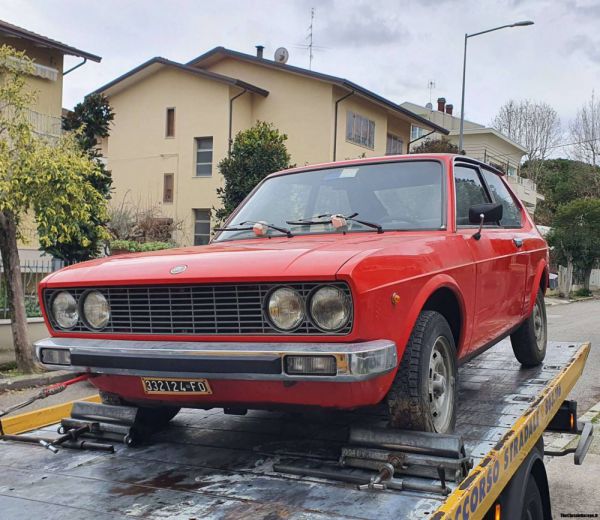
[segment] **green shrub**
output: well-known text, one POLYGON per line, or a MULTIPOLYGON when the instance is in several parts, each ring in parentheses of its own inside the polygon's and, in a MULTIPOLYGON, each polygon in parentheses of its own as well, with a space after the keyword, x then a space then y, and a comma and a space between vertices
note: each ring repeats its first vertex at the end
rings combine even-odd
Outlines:
POLYGON ((113 251, 139 252, 146 252, 167 249, 174 247, 173 243, 165 242, 148 242, 142 243, 131 240, 114 240, 110 242, 110 250, 113 251))
POLYGON ((583 288, 581 288, 574 291, 573 295, 576 297, 587 297, 592 296, 592 292, 590 290, 583 288))

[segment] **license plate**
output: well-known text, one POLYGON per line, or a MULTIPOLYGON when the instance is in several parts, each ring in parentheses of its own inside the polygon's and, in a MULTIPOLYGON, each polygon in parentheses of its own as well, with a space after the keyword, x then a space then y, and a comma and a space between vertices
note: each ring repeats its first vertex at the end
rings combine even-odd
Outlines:
POLYGON ((147 394, 167 394, 174 395, 178 394, 195 395, 208 395, 213 393, 208 382, 206 379, 188 379, 166 378, 145 378, 141 378, 144 391, 147 394))

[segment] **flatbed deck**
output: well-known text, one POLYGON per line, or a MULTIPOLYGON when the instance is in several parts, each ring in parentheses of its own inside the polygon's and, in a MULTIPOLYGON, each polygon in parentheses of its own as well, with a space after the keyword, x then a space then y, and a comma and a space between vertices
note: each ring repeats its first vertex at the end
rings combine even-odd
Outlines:
MULTIPOLYGON (((336 461, 347 438, 350 425, 386 426, 382 410, 296 414, 250 411, 244 416, 223 415, 222 410, 183 410, 166 429, 154 435, 146 445, 132 448, 116 444, 116 454, 63 450, 56 454, 37 446, 0 441, 0 519, 24 518, 63 519, 81 515, 100 519, 129 518, 224 519, 231 518, 296 519, 453 518, 456 511, 470 503, 475 506, 469 518, 481 517, 510 478, 527 451, 537 440, 581 373, 590 345, 550 342, 544 366, 523 370, 514 357, 508 341, 503 341, 485 353, 461 367, 457 429, 475 466, 460 486, 450 481, 451 495, 406 491, 359 491, 356 486, 335 481, 277 473, 272 465, 280 460, 336 461), (482 479, 491 482, 491 488, 483 492, 482 479)), ((35 430, 34 435, 46 436, 57 431, 55 425, 35 430)))

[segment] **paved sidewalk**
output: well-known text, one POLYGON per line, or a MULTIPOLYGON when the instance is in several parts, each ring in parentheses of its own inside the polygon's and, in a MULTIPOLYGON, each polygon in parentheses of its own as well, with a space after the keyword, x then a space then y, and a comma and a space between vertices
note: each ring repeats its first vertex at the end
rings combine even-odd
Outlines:
MULTIPOLYGON (((97 393, 97 389, 91 385, 87 380, 68 387, 62 392, 37 401, 5 417, 8 417, 53 405, 59 404, 88 397, 97 393)), ((10 390, 0 393, 0 410, 6 409, 13 405, 24 401, 38 393, 41 387, 31 388, 21 390, 10 390)))
MULTIPOLYGON (((575 466, 573 462, 573 455, 567 455, 563 457, 545 457, 546 468, 549 482, 552 502, 553 518, 557 520, 569 517, 560 515, 577 515, 572 518, 579 517, 600 518, 600 496, 599 492, 600 472, 600 402, 595 405, 585 414, 578 419, 582 421, 591 421, 594 425, 594 437, 589 449, 588 453, 581 466, 575 466)), ((547 449, 562 449, 566 447, 575 447, 577 442, 572 435, 560 434, 544 434, 547 449)))

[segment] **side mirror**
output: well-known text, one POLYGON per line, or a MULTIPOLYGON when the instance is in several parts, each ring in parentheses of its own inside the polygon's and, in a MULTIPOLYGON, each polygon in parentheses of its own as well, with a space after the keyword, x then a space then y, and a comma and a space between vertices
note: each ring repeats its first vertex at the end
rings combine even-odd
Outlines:
POLYGON ((502 219, 503 213, 503 207, 501 203, 487 203, 471 206, 469 209, 469 222, 473 224, 479 224, 479 230, 473 235, 473 239, 480 240, 482 228, 485 223, 493 223, 498 222, 502 219))

